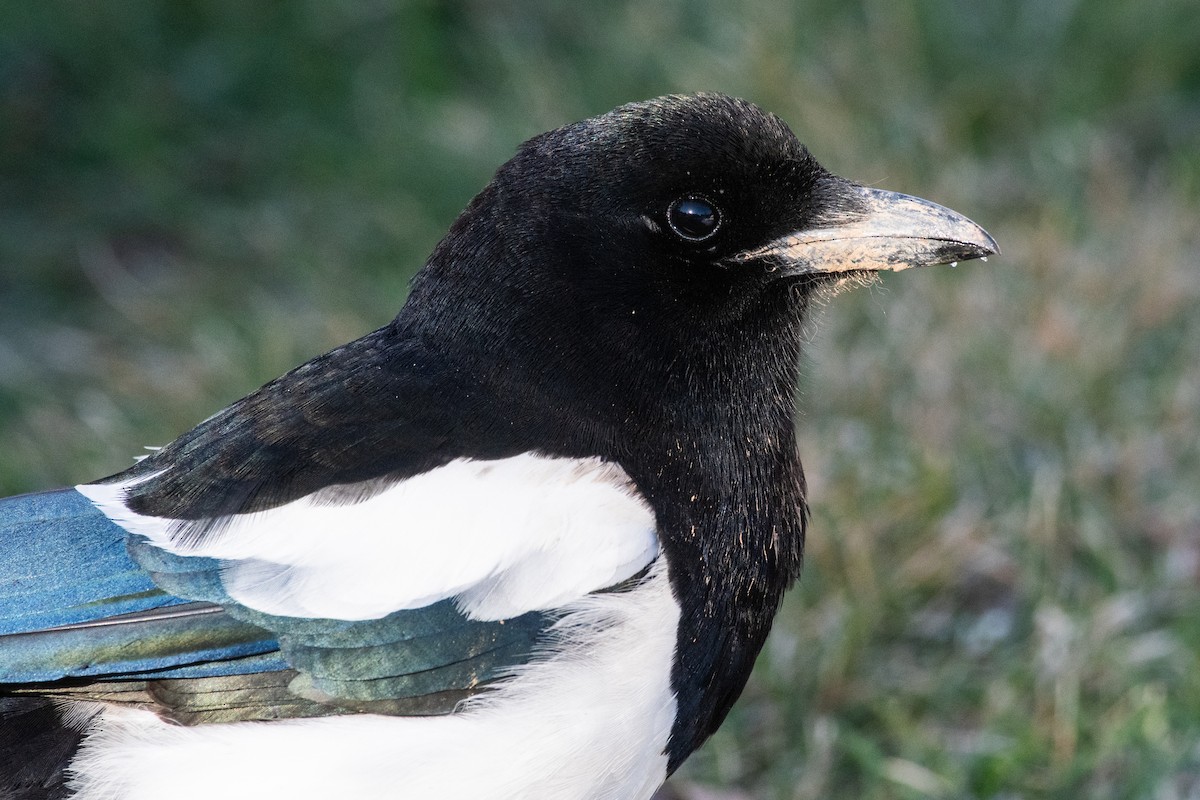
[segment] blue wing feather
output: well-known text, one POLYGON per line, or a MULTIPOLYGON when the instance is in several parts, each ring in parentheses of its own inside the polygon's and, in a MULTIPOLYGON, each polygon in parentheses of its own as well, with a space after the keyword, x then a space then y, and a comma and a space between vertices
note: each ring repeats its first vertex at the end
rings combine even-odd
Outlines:
POLYGON ((551 622, 550 615, 534 611, 502 622, 472 620, 461 613, 449 599, 418 609, 399 611, 378 619, 352 621, 278 616, 247 608, 230 597, 219 580, 220 563, 210 558, 177 556, 163 551, 135 535, 131 542, 131 554, 154 575, 156 582, 192 599, 221 604, 230 616, 274 633, 288 665, 307 675, 317 690, 333 697, 361 701, 414 696, 453 689, 464 690, 495 679, 506 673, 513 664, 527 660, 539 636, 551 622))
POLYGON ((352 621, 275 616, 244 607, 228 596, 220 580, 220 563, 210 558, 173 555, 116 526, 77 491, 67 489, 0 500, 0 686, 85 678, 98 680, 208 678, 287 670, 300 672, 296 690, 338 700, 371 702, 476 689, 529 658, 539 637, 553 621, 551 615, 535 611, 499 623, 468 619, 449 600, 371 620, 352 621))
MULTIPOLYGON (((247 669, 246 657, 274 653, 279 647, 272 634, 211 607, 204 608, 155 584, 152 575, 131 558, 126 546, 128 535, 72 488, 0 500, 0 683, 46 683, 66 678, 163 676, 180 677, 213 673, 213 664, 223 664, 230 672, 247 669)), ((277 654, 273 659, 255 661, 255 669, 269 663, 280 669, 286 666, 277 654)))
POLYGON ((112 616, 187 602, 163 592, 125 550, 126 532, 102 515, 88 500, 71 488, 8 498, 0 501, 0 635, 92 621, 112 616))

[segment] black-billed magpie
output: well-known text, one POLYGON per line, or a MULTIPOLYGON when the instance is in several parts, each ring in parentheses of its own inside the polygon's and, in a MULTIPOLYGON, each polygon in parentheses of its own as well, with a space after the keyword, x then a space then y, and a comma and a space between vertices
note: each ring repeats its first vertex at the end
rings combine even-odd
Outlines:
POLYGON ((640 101, 526 141, 458 218, 417 276, 395 320, 272 381, 118 475, 94 483, 0 501, 0 797, 96 800, 255 798, 646 798, 718 727, 742 689, 784 593, 800 572, 807 510, 793 427, 801 331, 810 299, 824 287, 879 272, 988 256, 998 247, 980 226, 932 202, 853 184, 823 169, 780 119, 741 99, 704 93, 640 101))

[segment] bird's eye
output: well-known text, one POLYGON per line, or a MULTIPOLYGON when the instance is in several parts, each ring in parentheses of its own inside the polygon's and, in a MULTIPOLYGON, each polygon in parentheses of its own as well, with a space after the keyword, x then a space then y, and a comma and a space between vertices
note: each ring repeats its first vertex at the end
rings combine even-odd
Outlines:
POLYGON ((689 196, 677 200, 670 205, 667 214, 667 220, 672 230, 681 237, 689 241, 696 242, 704 241, 714 235, 721 225, 720 213, 709 201, 699 197, 689 196))

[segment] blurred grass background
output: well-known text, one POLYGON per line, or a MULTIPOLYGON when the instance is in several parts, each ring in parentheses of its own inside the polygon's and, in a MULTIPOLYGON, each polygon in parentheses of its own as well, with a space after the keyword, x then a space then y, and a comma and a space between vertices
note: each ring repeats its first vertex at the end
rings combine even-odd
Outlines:
POLYGON ((906 273, 834 299, 822 313, 806 361, 799 429, 814 510, 805 578, 789 598, 750 686, 725 728, 684 769, 685 780, 739 789, 756 798, 1200 798, 1200 7, 1192 0, 1004 0, 967 5, 953 0, 593 3, 520 2, 49 2, 0 5, 0 491, 6 494, 79 482, 122 469, 142 445, 159 444, 296 363, 386 322, 401 305, 408 279, 462 206, 525 137, 628 101, 674 91, 719 90, 748 97, 783 116, 828 168, 870 184, 923 195, 967 213, 994 233, 1005 253, 987 263, 906 273))

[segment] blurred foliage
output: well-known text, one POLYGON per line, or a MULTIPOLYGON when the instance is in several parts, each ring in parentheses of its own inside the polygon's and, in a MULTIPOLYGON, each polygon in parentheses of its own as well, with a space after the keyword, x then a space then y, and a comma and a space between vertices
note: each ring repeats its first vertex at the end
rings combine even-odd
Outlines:
POLYGON ((140 445, 161 443, 283 370, 388 320, 402 302, 407 280, 462 206, 524 137, 624 102, 672 91, 720 90, 748 97, 782 115, 829 168, 858 180, 936 198, 985 224, 1005 250, 988 264, 909 273, 831 300, 809 349, 799 427, 815 513, 805 580, 790 597, 749 689, 728 723, 684 771, 692 780, 743 787, 759 798, 1200 797, 1200 216, 1200 10, 1192 0, 1006 0, 969 4, 948 0, 595 3, 517 2, 58 2, 0 5, 0 490, 10 493, 81 481, 122 469, 140 445))

